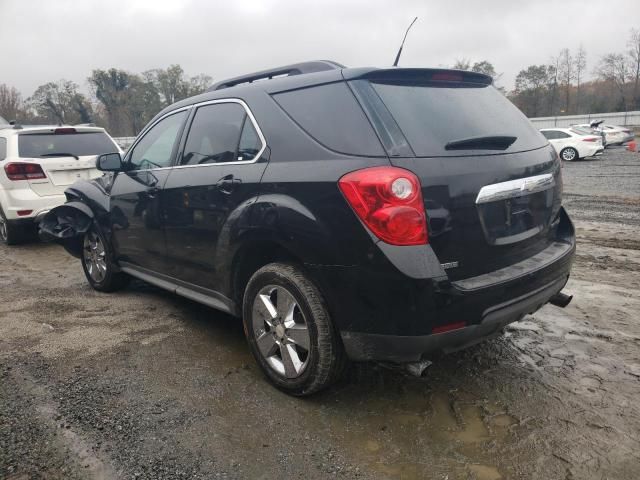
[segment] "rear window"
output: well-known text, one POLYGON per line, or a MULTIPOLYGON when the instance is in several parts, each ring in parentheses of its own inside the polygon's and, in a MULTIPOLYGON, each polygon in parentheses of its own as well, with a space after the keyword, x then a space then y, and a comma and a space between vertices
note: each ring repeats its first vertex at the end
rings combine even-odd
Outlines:
POLYGON ((25 133, 18 136, 18 140, 19 156, 25 158, 35 158, 43 156, 54 156, 54 154, 69 154, 79 156, 90 156, 117 152, 117 148, 106 133, 102 132, 78 132, 65 134, 44 133, 32 134, 25 133))
POLYGON ((384 152, 380 143, 370 124, 349 88, 344 82, 339 82, 279 93, 272 95, 274 99, 297 124, 318 142, 329 149, 342 153, 366 156, 384 156, 384 152))
MULTIPOLYGON (((416 156, 426 157, 433 156, 453 156, 485 154, 506 153, 536 149, 546 145, 545 139, 513 104, 492 86, 473 83, 451 82, 431 82, 426 84, 378 80, 357 80, 352 82, 355 89, 362 93, 359 98, 377 97, 378 106, 372 106, 378 109, 383 104, 397 123, 388 130, 399 128, 416 156), (517 138, 507 148, 474 150, 468 149, 445 150, 447 143, 476 138, 505 136, 517 138), (373 90, 366 95, 366 89, 373 90)), ((365 105, 367 112, 372 108, 365 105)))

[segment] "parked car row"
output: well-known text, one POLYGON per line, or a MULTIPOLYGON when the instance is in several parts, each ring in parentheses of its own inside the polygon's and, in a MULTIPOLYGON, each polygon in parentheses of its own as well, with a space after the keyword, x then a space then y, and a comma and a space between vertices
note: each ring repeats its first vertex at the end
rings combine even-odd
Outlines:
POLYGON ((603 141, 603 146, 607 147, 608 146, 622 145, 627 142, 632 141, 635 137, 635 133, 630 129, 626 127, 622 127, 603 123, 603 120, 595 120, 588 124, 580 124, 571 126, 573 127, 579 128, 601 136, 603 141))

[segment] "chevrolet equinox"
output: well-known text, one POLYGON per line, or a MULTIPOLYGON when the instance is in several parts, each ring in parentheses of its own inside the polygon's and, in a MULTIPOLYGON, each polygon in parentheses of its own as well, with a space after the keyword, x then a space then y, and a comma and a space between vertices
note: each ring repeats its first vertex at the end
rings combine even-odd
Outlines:
POLYGON ((309 395, 329 385, 339 377, 347 360, 411 364, 435 353, 455 351, 500 333, 504 327, 550 302, 563 307, 571 298, 560 292, 568 280, 575 247, 574 227, 562 205, 561 161, 547 141, 493 85, 491 77, 467 71, 409 68, 348 68, 331 61, 315 61, 254 73, 216 83, 205 93, 168 106, 147 125, 124 156, 115 153, 99 156, 96 167, 106 174, 95 180, 79 181, 66 190, 67 203, 49 212, 41 224, 42 235, 56 240, 80 260, 88 281, 98 291, 114 291, 134 277, 241 318, 251 352, 267 378, 277 387, 293 395, 309 395))

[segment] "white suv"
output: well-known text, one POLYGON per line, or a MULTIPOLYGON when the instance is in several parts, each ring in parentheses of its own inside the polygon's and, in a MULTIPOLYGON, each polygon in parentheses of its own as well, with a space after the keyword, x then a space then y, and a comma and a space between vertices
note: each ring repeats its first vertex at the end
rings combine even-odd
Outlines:
POLYGON ((27 126, 0 124, 0 241, 10 245, 19 243, 29 231, 35 232, 35 226, 50 209, 65 202, 64 190, 77 180, 96 178, 103 174, 95 168, 96 156, 105 153, 122 152, 114 141, 102 128, 91 126, 27 126))

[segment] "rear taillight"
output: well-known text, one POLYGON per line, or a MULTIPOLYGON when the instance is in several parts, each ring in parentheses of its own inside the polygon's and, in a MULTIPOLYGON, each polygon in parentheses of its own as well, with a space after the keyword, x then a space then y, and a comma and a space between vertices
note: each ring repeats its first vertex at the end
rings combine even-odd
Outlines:
POLYGON ((338 181, 339 187, 346 199, 357 215, 372 232, 380 239, 390 244, 403 246, 426 244, 428 240, 426 224, 426 217, 419 179, 410 171, 395 167, 373 167, 352 172, 345 175, 338 181))
POLYGON ((31 163, 17 163, 8 163, 4 168, 7 176, 11 181, 24 180, 44 179, 46 177, 40 165, 31 163))
POLYGON ((598 138, 592 137, 586 137, 588 138, 583 138, 582 141, 589 142, 595 142, 599 140, 598 138))

